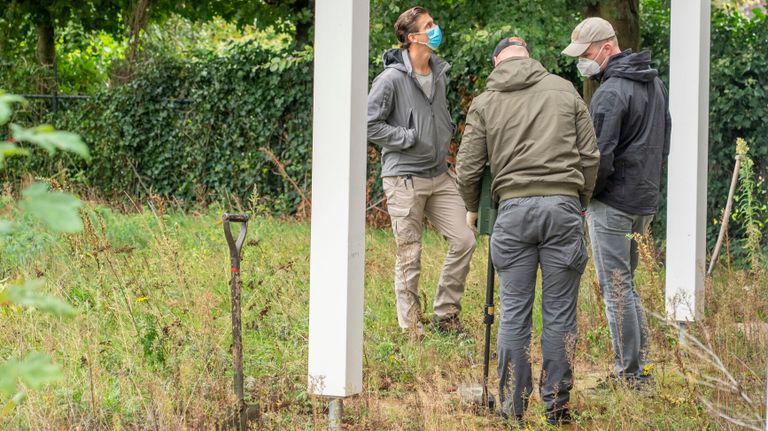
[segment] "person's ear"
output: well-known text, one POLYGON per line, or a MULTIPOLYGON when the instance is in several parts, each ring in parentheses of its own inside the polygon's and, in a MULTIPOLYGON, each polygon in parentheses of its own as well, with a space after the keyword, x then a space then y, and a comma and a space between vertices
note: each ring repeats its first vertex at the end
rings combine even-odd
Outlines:
POLYGON ((493 64, 495 68, 499 63, 498 56, 493 56, 493 64))

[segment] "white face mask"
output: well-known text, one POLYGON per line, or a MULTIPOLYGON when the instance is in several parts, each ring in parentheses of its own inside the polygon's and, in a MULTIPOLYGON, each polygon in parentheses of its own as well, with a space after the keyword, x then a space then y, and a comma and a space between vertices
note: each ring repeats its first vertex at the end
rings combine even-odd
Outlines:
MULTIPOLYGON (((590 77, 600 73, 601 69, 599 64, 595 60, 583 58, 580 58, 577 65, 577 68, 582 76, 586 77, 590 77)), ((595 58, 599 56, 603 49, 602 47, 595 58)))

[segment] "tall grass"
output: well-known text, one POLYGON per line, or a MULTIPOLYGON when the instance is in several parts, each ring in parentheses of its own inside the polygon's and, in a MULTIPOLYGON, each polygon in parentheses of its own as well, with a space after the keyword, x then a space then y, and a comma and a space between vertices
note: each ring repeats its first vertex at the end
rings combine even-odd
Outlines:
MULTIPOLYGON (((30 235, 4 239, 0 246, 3 277, 46 277, 57 295, 68 299, 80 312, 68 323, 38 313, 0 307, 0 358, 18 356, 31 349, 50 352, 65 371, 66 380, 47 391, 32 392, 29 399, 0 424, 0 429, 209 429, 230 413, 233 403, 227 250, 219 220, 223 207, 188 215, 168 208, 156 197, 125 214, 96 204, 87 206, 85 232, 59 239, 30 235)), ((733 414, 765 414, 766 320, 768 313, 768 276, 762 271, 728 271, 722 268, 707 285, 705 320, 690 327, 688 332, 714 353, 753 401, 751 406, 739 395, 706 379, 723 375, 689 348, 681 348, 675 330, 662 320, 650 319, 650 330, 656 387, 651 394, 622 389, 598 394, 589 389, 611 370, 612 358, 609 335, 591 263, 582 279, 578 313, 579 338, 574 351, 576 380, 573 402, 577 415, 574 429, 653 429, 676 430, 733 428, 734 424, 714 414, 707 401, 733 414)), ((460 402, 457 386, 481 379, 486 238, 479 239, 463 302, 462 320, 472 336, 468 339, 428 332, 421 341, 412 340, 397 326, 393 287, 395 245, 390 230, 369 229, 366 234, 364 392, 345 401, 344 427, 354 430, 447 430, 504 429, 495 416, 480 415, 460 402)), ((258 402, 263 413, 259 429, 317 429, 325 426, 326 403, 307 394, 306 380, 309 260, 309 227, 308 223, 270 219, 257 207, 242 262, 245 372, 249 402, 258 402)), ((652 241, 641 237, 642 260, 636 279, 645 307, 663 315, 664 273, 652 241)), ((436 232, 425 233, 420 288, 431 304, 446 246, 436 232)), ((541 403, 534 398, 526 418, 528 429, 546 429, 541 403)), ((540 346, 541 318, 536 310, 532 354, 535 371, 541 368, 540 346)), ((496 372, 491 373, 491 388, 497 388, 496 372)))

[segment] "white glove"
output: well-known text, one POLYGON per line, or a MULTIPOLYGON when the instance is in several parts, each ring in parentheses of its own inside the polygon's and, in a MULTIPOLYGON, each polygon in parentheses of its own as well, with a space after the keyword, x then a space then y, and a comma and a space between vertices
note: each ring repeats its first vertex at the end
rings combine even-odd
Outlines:
POLYGON ((477 233, 477 227, 478 213, 476 212, 467 212, 466 219, 466 223, 469 228, 474 232, 477 233))

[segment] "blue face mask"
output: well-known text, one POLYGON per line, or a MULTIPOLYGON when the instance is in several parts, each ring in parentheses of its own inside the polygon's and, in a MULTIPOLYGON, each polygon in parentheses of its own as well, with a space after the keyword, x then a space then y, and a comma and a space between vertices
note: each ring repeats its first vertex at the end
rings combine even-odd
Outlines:
POLYGON ((421 33, 414 33, 417 34, 426 34, 428 37, 428 43, 418 42, 419 43, 424 44, 428 46, 433 50, 435 50, 441 45, 443 38, 442 32, 439 26, 435 24, 435 26, 431 28, 425 32, 421 33))

